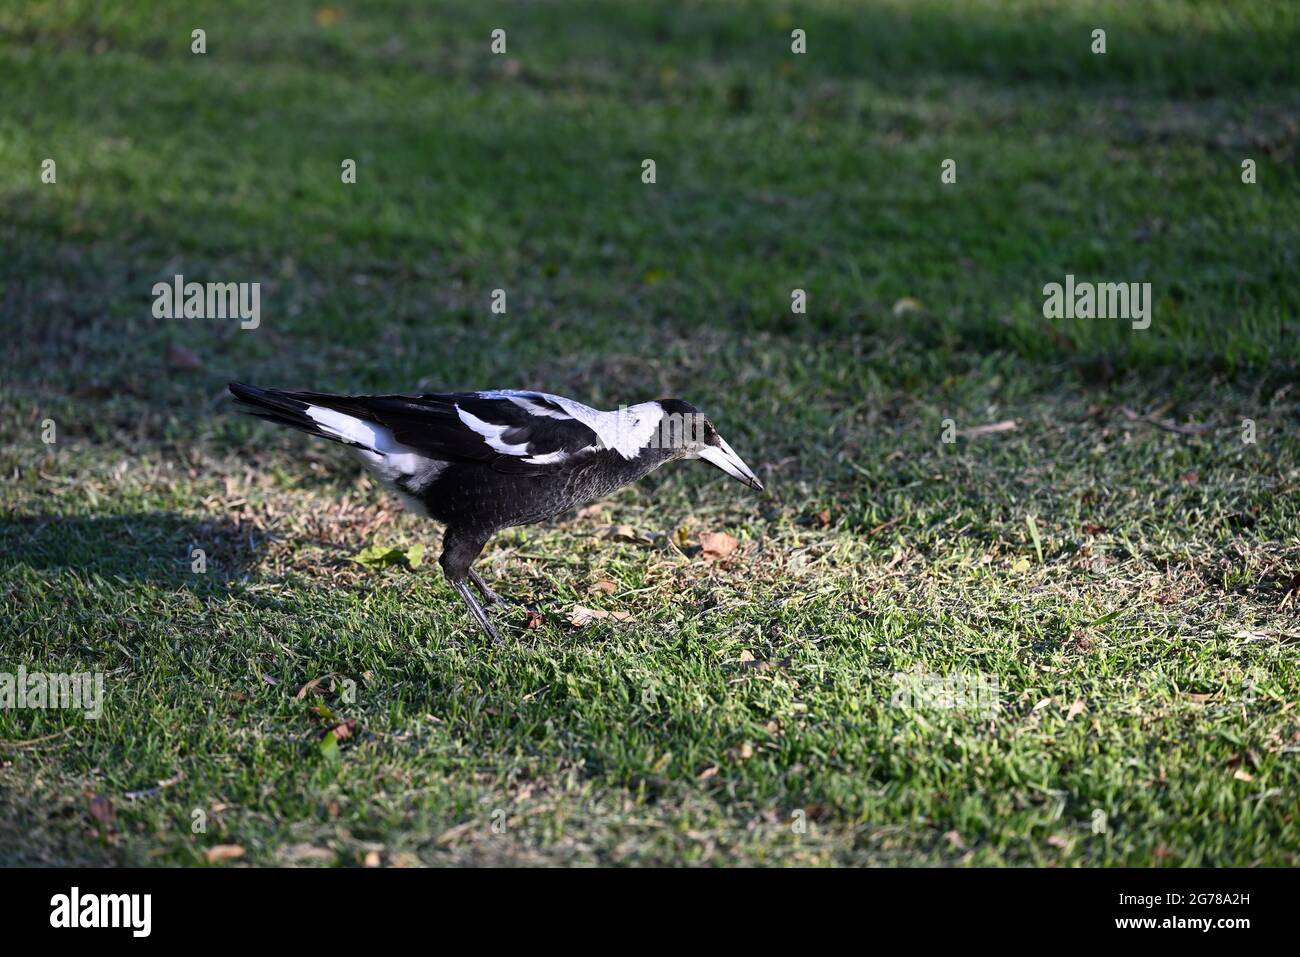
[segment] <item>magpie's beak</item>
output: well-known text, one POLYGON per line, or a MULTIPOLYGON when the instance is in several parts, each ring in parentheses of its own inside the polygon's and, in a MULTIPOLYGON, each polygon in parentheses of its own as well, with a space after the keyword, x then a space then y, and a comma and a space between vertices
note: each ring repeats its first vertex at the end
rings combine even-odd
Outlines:
POLYGON ((720 440, 720 446, 705 446, 700 452, 700 457, 713 464, 731 476, 745 483, 755 490, 762 491, 763 485, 752 471, 734 451, 725 440, 720 440))

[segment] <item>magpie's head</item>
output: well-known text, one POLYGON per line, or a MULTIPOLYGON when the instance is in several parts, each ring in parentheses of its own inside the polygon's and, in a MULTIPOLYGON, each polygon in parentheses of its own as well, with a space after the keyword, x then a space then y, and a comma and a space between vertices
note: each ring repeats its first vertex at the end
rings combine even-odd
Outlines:
POLYGON ((757 491, 763 491, 763 485, 747 465, 720 435, 710 419, 696 407, 684 401, 675 399, 662 399, 657 401, 664 414, 658 430, 658 440, 680 457, 704 459, 757 491))

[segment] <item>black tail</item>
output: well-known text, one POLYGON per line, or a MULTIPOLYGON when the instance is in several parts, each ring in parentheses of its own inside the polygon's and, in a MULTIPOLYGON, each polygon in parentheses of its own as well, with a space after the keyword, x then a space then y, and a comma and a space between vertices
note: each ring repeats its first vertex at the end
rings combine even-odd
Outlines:
POLYGON ((319 426, 306 413, 308 404, 290 393, 265 389, 241 383, 228 383, 228 389, 237 399, 241 410, 267 420, 315 435, 324 435, 319 426))
POLYGON ((342 397, 312 393, 287 393, 278 389, 261 389, 254 385, 247 385, 242 382, 232 382, 227 388, 239 401, 239 410, 280 425, 285 425, 313 436, 321 436, 346 445, 358 445, 320 427, 307 413, 308 403, 305 399, 310 398, 320 406, 330 407, 329 399, 346 402, 342 397))
POLYGON ((368 397, 353 397, 311 392, 292 392, 261 388, 241 383, 228 383, 228 389, 237 398, 240 409, 261 418, 369 452, 380 451, 372 446, 376 417, 363 405, 368 397), (318 422, 325 410, 341 415, 318 422))

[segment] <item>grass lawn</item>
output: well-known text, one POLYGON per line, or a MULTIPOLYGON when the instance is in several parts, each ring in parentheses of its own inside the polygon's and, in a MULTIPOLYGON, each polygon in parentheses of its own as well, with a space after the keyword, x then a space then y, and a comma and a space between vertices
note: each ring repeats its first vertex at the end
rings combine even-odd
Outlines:
POLYGON ((1300 291, 1300 6, 1278 2, 889 0, 866 2, 501 3, 33 0, 0 8, 0 670, 103 673, 104 711, 0 709, 0 863, 1300 865, 1300 291), (497 537, 478 566, 500 593, 542 610, 538 628, 514 617, 504 648, 486 643, 434 562, 441 529, 397 509, 343 449, 233 414, 223 388, 227 381, 344 392, 540 387, 607 408, 669 394, 701 405, 769 487, 762 497, 700 463, 671 466, 593 509, 497 537), (192 281, 261 282, 261 321, 153 318, 151 287, 179 273, 192 281), (1066 278, 1152 284, 1152 322, 1043 318, 1043 285, 1066 278), (420 566, 367 567, 350 560, 365 547, 429 545, 420 566), (944 685, 995 691, 992 709, 934 695, 944 685), (707 532, 737 539, 725 558, 699 548, 707 532), (572 624, 575 604, 629 615, 572 624), (507 53, 489 52, 492 29, 506 29, 507 53), (190 53, 192 29, 206 30, 207 54, 190 53))

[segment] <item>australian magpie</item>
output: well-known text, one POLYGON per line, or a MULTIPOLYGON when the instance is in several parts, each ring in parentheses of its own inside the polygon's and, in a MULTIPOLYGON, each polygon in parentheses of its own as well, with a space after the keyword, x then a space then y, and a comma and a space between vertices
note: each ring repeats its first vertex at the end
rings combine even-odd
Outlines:
POLYGON ((509 608, 471 567, 490 537, 502 528, 540 522, 632 483, 670 460, 700 457, 759 491, 764 486, 697 407, 677 399, 654 400, 613 411, 599 411, 572 399, 541 392, 508 390, 460 393, 353 396, 274 390, 234 382, 228 386, 246 412, 353 447, 371 471, 409 507, 446 525, 440 563, 449 582, 462 597, 476 621, 494 642, 502 640, 465 581, 469 579, 490 603, 509 608))

